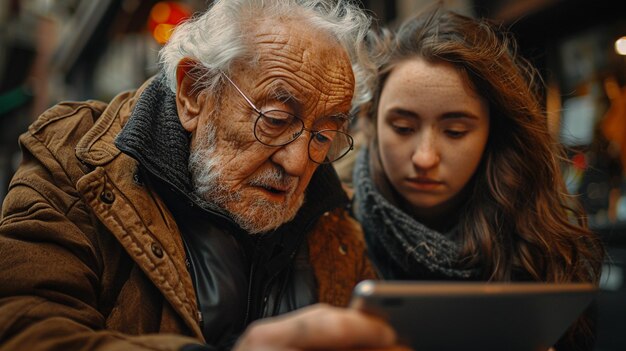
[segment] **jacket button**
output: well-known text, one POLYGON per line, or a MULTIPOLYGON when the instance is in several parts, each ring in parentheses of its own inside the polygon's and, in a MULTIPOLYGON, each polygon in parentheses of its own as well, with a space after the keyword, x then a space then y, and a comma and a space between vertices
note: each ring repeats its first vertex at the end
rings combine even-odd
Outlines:
POLYGON ((106 203, 108 204, 112 204, 114 202, 115 198, 115 196, 112 191, 107 189, 107 190, 102 191, 102 192, 100 195, 101 200, 106 203))
POLYGON ((341 255, 346 255, 347 253, 347 249, 348 249, 346 245, 342 244, 340 245, 339 246, 338 250, 341 255))
POLYGON ((143 184, 140 176, 138 172, 137 172, 133 174, 133 180, 135 184, 139 186, 143 186, 143 184))
POLYGON ((162 258, 164 254, 163 251, 162 247, 158 244, 154 242, 151 245, 151 249, 154 255, 158 258, 162 258))

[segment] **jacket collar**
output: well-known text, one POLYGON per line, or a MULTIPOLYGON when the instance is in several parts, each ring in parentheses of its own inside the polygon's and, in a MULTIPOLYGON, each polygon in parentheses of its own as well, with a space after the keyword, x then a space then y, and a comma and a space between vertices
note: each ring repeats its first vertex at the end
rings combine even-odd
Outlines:
POLYGON ((77 144, 76 153, 78 158, 90 171, 78 180, 76 187, 97 218, 116 238, 130 256, 147 275, 197 338, 203 339, 197 320, 197 306, 192 282, 185 265, 185 255, 181 236, 173 234, 178 232, 177 225, 163 202, 134 181, 133 173, 137 168, 137 161, 124 154, 114 146, 113 141, 127 121, 137 100, 137 96, 146 88, 145 84, 138 93, 130 92, 123 93, 114 98, 95 121, 93 126, 77 144))
POLYGON ((177 112, 175 94, 167 87, 164 76, 158 76, 149 84, 141 94, 127 122, 115 140, 115 146, 123 152, 136 159, 150 174, 163 180, 197 202, 200 202, 193 193, 188 168, 190 134, 182 127, 177 112))
POLYGON ((120 150, 113 144, 116 137, 127 122, 136 103, 138 98, 149 85, 153 79, 149 79, 138 90, 122 92, 111 100, 102 113, 95 122, 93 127, 78 141, 76 148, 76 155, 81 162, 93 166, 101 166, 110 162, 120 154, 120 150))

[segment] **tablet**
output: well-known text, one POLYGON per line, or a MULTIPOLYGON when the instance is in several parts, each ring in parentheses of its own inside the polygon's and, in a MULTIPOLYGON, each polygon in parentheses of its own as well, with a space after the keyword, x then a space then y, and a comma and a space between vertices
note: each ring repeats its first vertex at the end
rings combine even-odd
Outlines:
POLYGON ((555 344, 568 328, 582 313, 595 297, 598 288, 591 284, 502 283, 399 281, 377 281, 369 280, 359 283, 354 289, 351 306, 379 316, 389 321, 396 330, 401 342, 418 351, 439 350, 498 350, 529 351, 546 350, 555 344))

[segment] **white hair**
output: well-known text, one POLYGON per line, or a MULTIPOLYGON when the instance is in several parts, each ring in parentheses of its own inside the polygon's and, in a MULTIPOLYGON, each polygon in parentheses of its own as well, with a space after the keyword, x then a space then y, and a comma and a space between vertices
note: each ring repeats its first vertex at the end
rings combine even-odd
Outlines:
POLYGON ((219 71, 227 71, 231 63, 237 59, 246 58, 253 59, 253 55, 246 46, 244 29, 246 25, 260 18, 280 18, 292 18, 310 25, 312 30, 323 31, 333 36, 346 51, 350 57, 356 86, 352 103, 354 107, 369 100, 375 78, 375 67, 369 59, 365 42, 366 37, 371 21, 369 16, 355 4, 348 0, 217 0, 207 11, 177 26, 169 40, 159 53, 161 63, 170 89, 175 93, 177 84, 176 75, 177 66, 182 59, 189 58, 197 62, 198 66, 189 72, 195 76, 197 89, 209 89, 219 94, 221 81, 219 71))

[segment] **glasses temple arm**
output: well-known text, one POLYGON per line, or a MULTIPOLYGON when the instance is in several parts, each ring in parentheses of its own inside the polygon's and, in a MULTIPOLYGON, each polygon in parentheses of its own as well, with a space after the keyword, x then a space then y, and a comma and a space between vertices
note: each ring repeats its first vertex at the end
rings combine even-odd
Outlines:
POLYGON ((229 77, 226 73, 220 70, 220 72, 230 83, 246 101, 257 113, 262 113, 242 91, 229 77))

